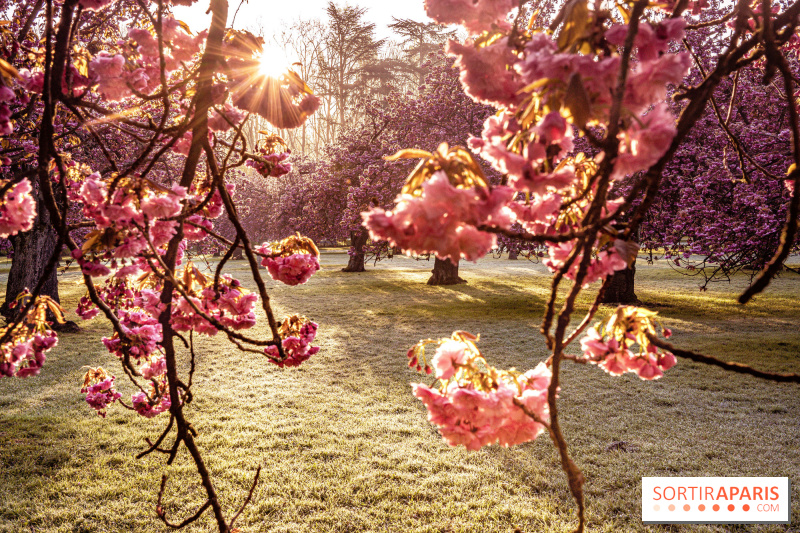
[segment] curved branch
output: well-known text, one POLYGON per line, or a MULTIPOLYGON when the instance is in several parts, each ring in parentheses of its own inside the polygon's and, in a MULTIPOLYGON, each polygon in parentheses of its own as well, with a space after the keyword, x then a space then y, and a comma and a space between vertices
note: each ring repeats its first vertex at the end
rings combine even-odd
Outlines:
POLYGON ((763 379, 777 382, 794 383, 800 384, 800 374, 792 373, 779 373, 762 371, 741 363, 723 361, 714 357, 679 348, 653 335, 648 334, 648 338, 651 343, 678 356, 689 359, 696 362, 719 367, 732 372, 750 375, 763 379))

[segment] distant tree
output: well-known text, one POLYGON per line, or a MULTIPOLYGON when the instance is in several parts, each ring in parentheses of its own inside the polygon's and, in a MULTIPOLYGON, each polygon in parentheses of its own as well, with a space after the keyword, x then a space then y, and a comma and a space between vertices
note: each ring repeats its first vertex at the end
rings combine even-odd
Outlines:
POLYGON ((319 62, 322 82, 324 86, 323 93, 334 95, 337 114, 337 123, 329 125, 337 132, 353 123, 358 112, 352 104, 361 97, 368 88, 368 82, 375 76, 372 68, 377 60, 379 51, 386 40, 375 38, 375 24, 366 22, 364 18, 366 8, 348 6, 339 6, 331 0, 326 9, 328 17, 323 49, 319 62))
POLYGON ((427 57, 441 51, 448 37, 455 35, 455 31, 446 31, 444 26, 436 23, 425 23, 414 21, 410 19, 400 19, 393 17, 394 22, 388 25, 392 30, 402 38, 403 52, 407 60, 404 65, 406 71, 416 78, 417 85, 421 86, 425 80, 426 70, 424 64, 427 57))

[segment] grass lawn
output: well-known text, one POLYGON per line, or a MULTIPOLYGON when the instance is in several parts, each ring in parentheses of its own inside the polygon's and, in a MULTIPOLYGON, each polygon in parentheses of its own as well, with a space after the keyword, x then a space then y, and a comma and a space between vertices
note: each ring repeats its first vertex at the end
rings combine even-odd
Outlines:
MULTIPOLYGON (((201 343, 195 398, 187 413, 200 433, 198 440, 229 516, 245 496, 256 467, 264 467, 251 505, 237 524, 243 532, 563 532, 575 523, 573 505, 555 450, 547 436, 513 449, 492 447, 475 453, 447 446, 427 421, 424 407, 411 394, 409 383, 429 379, 407 369, 406 349, 420 338, 447 336, 457 328, 481 334, 480 349, 495 366, 529 369, 546 356, 538 327, 549 285, 546 269, 530 262, 488 258, 460 269, 468 285, 436 288, 425 285, 432 264, 399 257, 359 274, 340 273, 346 254, 322 254, 323 269, 306 285, 294 288, 270 281, 268 285, 279 318, 294 311, 318 321, 320 352, 300 368, 281 370, 255 355, 238 353, 220 337, 201 343)), ((777 385, 682 360, 659 381, 645 383, 632 374, 616 379, 593 367, 565 364, 561 396, 562 424, 576 462, 584 471, 590 532, 674 531, 800 532, 800 387, 777 385), (640 521, 642 476, 790 476, 794 503, 791 525, 693 526, 643 526, 640 521), (625 441, 625 450, 606 450, 615 441, 625 441)), ((161 456, 134 457, 168 420, 164 416, 148 421, 115 405, 104 420, 87 406, 78 390, 86 365, 101 365, 120 377, 121 368, 98 340, 110 329, 99 319, 81 324, 83 332, 63 335, 38 378, 0 380, 0 532, 152 532, 165 530, 153 513, 164 461, 161 456)), ((787 272, 745 308, 734 302, 745 278, 699 293, 696 280, 674 272, 662 263, 651 266, 638 262, 637 293, 674 330, 674 344, 775 371, 800 371, 800 277, 787 272)), ((168 470, 167 511, 173 521, 180 521, 205 500, 185 450, 168 470)), ((73 311, 84 290, 74 273, 62 275, 62 300, 73 311)), ((244 262, 233 262, 227 272, 248 282, 244 262)), ((205 519, 188 531, 211 531, 211 522, 205 519)), ((129 397, 133 388, 118 376, 119 389, 129 397)))

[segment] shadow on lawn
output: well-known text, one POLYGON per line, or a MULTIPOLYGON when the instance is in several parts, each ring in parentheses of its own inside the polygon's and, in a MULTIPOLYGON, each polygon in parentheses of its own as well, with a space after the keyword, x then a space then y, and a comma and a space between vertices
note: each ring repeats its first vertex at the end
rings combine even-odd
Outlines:
POLYGON ((2 417, 0 421, 0 469, 5 475, 20 476, 27 476, 31 475, 46 476, 63 467, 71 460, 71 454, 59 447, 52 447, 54 435, 59 432, 60 422, 45 419, 41 417, 29 418, 18 417, 8 418, 2 417))

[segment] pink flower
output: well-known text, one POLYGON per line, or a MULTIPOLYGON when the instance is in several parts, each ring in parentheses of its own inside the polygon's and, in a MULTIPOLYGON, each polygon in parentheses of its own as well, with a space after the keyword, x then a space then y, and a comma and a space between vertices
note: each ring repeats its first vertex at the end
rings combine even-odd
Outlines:
POLYGON ((157 220, 152 223, 149 232, 150 238, 156 248, 157 247, 167 244, 171 238, 175 235, 177 228, 177 221, 172 221, 157 220))
POLYGON ((461 24, 473 34, 480 33, 485 30, 490 30, 492 23, 506 29, 508 25, 505 21, 506 16, 517 4, 512 0, 425 0, 425 8, 428 16, 442 24, 461 24))
POLYGON ((450 381, 443 391, 430 388, 422 384, 412 384, 414 395, 422 401, 428 410, 428 420, 438 427, 445 441, 452 446, 463 445, 470 450, 477 450, 483 446, 496 443, 502 446, 510 446, 533 440, 544 430, 544 426, 529 416, 514 402, 519 401, 533 414, 543 421, 549 420, 547 393, 551 377, 550 370, 541 362, 537 367, 520 376, 517 383, 502 378, 490 391, 477 390, 472 383, 462 384, 457 381, 450 381))
POLYGON ((79 263, 81 263, 81 270, 83 274, 88 275, 92 277, 101 277, 106 276, 110 273, 110 269, 106 266, 101 263, 97 260, 93 261, 87 261, 81 262, 79 259, 79 263))
POLYGON ((523 86, 519 77, 514 70, 509 67, 516 62, 516 57, 508 46, 508 39, 505 37, 490 45, 478 48, 470 44, 464 45, 451 40, 447 46, 447 52, 457 57, 454 65, 460 69, 460 80, 467 94, 478 102, 501 106, 509 106, 521 101, 518 92, 523 86))
POLYGON ((211 109, 208 121, 208 126, 211 131, 217 131, 224 132, 230 130, 233 126, 231 124, 238 125, 245 119, 245 113, 239 109, 226 102, 222 111, 222 114, 213 109, 211 109))
POLYGON ((12 89, 4 85, 0 84, 0 102, 8 102, 13 100, 17 97, 12 89))
POLYGON ((40 94, 42 93, 44 85, 44 71, 37 71, 31 72, 27 69, 20 69, 19 73, 21 77, 20 84, 22 88, 29 92, 40 94))
POLYGON ((171 404, 169 393, 165 391, 160 399, 153 405, 151 405, 151 399, 142 391, 135 393, 132 397, 132 404, 135 411, 140 415, 146 418, 152 418, 169 409, 171 404))
POLYGON ((180 214, 182 207, 180 202, 181 198, 176 195, 170 194, 165 195, 149 196, 141 201, 141 206, 142 212, 151 219, 158 218, 169 218, 180 214))
POLYGON ((171 150, 183 155, 188 156, 191 147, 192 141, 192 132, 186 132, 183 136, 174 143, 171 150))
POLYGON ((127 84, 124 74, 125 59, 121 54, 113 55, 101 50, 92 60, 89 65, 90 77, 96 80, 98 84, 97 90, 108 100, 117 101, 131 95, 131 91, 127 84))
POLYGON ((675 120, 666 103, 660 103, 639 121, 633 121, 630 127, 618 135, 620 142, 619 154, 616 160, 612 177, 617 179, 648 168, 657 162, 666 152, 676 133, 675 120))
POLYGON ((452 339, 446 341, 439 346, 431 362, 436 372, 436 377, 446 380, 452 378, 456 370, 456 366, 464 364, 466 360, 465 347, 464 343, 452 339))
MULTIPOLYGON (((615 271, 621 270, 627 267, 627 263, 613 246, 605 250, 598 252, 595 257, 591 259, 583 284, 584 288, 595 281, 604 279, 615 271)), ((559 243, 548 243, 548 257, 541 262, 553 272, 560 270, 572 252, 574 245, 574 241, 559 243)), ((580 264, 583 254, 579 254, 565 275, 567 279, 574 280, 580 264)))
POLYGON ((149 30, 142 28, 132 28, 128 30, 128 39, 135 41, 138 45, 137 51, 147 59, 155 59, 159 56, 158 42, 151 32, 149 30))
POLYGON ((57 337, 54 331, 49 330, 44 333, 31 336, 16 337, 0 346, 0 376, 10 377, 15 376, 21 378, 38 375, 46 359, 46 353, 57 344, 57 337))
POLYGON ((663 352, 658 354, 658 358, 657 363, 658 367, 663 371, 669 370, 671 368, 677 363, 677 360, 673 353, 667 352, 663 352))
POLYGON ((502 226, 511 224, 511 212, 504 206, 513 195, 513 190, 506 187, 498 187, 488 191, 481 189, 460 189, 451 185, 445 172, 436 172, 433 177, 422 185, 422 194, 418 196, 403 194, 397 197, 395 207, 391 212, 376 208, 361 214, 373 240, 386 240, 409 253, 434 253, 439 257, 458 261, 463 257, 473 261, 484 255, 495 246, 496 238, 495 234, 479 232, 475 227, 483 223, 491 223, 502 226))
POLYGON ((106 410, 108 406, 112 404, 121 397, 121 394, 115 390, 114 385, 115 376, 111 376, 99 382, 83 388, 80 391, 86 395, 86 402, 102 417, 106 418, 106 410))
POLYGON ((116 0, 79 0, 79 5, 87 10, 94 11, 98 10, 106 6, 116 2, 116 0))
POLYGON ((653 380, 658 379, 664 375, 658 364, 656 354, 649 352, 646 356, 639 358, 640 364, 635 369, 635 371, 640 378, 644 380, 653 380))
MULTIPOLYGON (((614 376, 618 376, 628 372, 636 373, 641 379, 652 380, 660 378, 665 370, 672 368, 676 363, 675 356, 668 352, 659 353, 657 347, 651 344, 647 345, 643 353, 634 354, 628 347, 636 341, 635 333, 639 327, 651 327, 635 322, 617 322, 617 314, 609 320, 607 328, 619 326, 615 331, 618 336, 620 328, 626 332, 623 339, 612 338, 610 333, 608 339, 604 340, 602 335, 594 328, 589 329, 586 336, 580 340, 584 355, 590 363, 596 364, 608 373, 614 376)), ((622 320, 631 320, 636 315, 630 315, 622 320)))
POLYGON ((27 179, 23 179, 18 183, 14 184, 5 194, 0 205, 0 238, 5 238, 31 229, 36 215, 36 203, 31 194, 32 188, 30 183, 27 179))
POLYGON ((679 54, 666 54, 656 59, 640 63, 636 71, 629 76, 626 86, 625 105, 629 110, 638 113, 645 111, 652 104, 662 102, 666 98, 668 84, 679 84, 688 73, 691 65, 691 60, 688 52, 679 54))
POLYGON ((300 254, 296 253, 288 256, 273 258, 269 257, 262 259, 261 265, 267 267, 270 274, 273 279, 292 286, 306 283, 314 273, 320 269, 320 265, 317 257, 311 254, 300 254))
POLYGON ((311 342, 315 339, 318 325, 313 322, 307 322, 301 327, 299 337, 293 336, 288 337, 282 340, 282 346, 287 359, 279 361, 279 354, 278 349, 274 346, 269 346, 265 349, 265 353, 269 356, 269 361, 280 367, 295 367, 300 365, 321 349, 317 346, 311 346, 311 342))
POLYGON ((12 112, 10 108, 4 102, 0 106, 0 135, 10 135, 13 131, 13 125, 11 121, 12 112))
POLYGON ((198 214, 194 214, 187 218, 183 224, 183 233, 185 238, 190 241, 198 241, 205 238, 209 235, 203 228, 210 230, 213 229, 212 223, 198 214), (198 225, 203 227, 201 228, 197 228, 198 225))
POLYGON ((166 360, 164 356, 159 355, 151 358, 149 362, 141 367, 140 371, 145 379, 151 379, 162 375, 166 373, 166 360))

